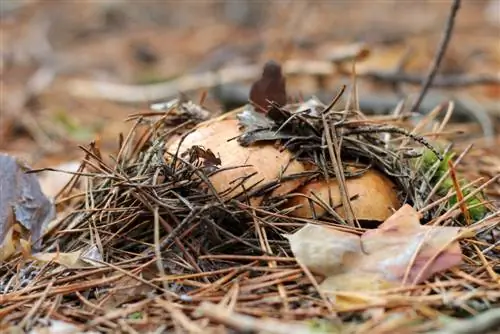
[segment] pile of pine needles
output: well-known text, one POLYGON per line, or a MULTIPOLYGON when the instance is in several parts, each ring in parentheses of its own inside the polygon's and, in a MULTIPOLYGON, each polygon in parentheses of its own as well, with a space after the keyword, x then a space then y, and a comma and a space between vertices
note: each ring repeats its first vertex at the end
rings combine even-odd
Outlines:
MULTIPOLYGON (((231 199, 211 191, 209 176, 214 170, 217 160, 202 148, 194 148, 182 156, 166 153, 166 143, 176 134, 184 134, 207 115, 202 107, 181 99, 171 104, 166 111, 133 116, 135 122, 127 136, 120 136, 120 148, 117 155, 104 159, 96 143, 81 148, 86 152, 80 169, 58 197, 59 219, 53 223, 43 242, 43 252, 79 253, 78 265, 62 265, 56 260, 41 264, 20 254, 0 269, 0 316, 3 328, 16 327, 28 330, 48 323, 49 318, 75 324, 83 331, 109 331, 142 332, 164 330, 196 333, 225 332, 229 330, 276 333, 339 332, 389 332, 403 328, 411 333, 443 327, 442 316, 468 316, 493 307, 500 297, 497 274, 493 268, 498 265, 498 211, 487 203, 490 212, 480 221, 471 223, 478 233, 461 242, 464 258, 462 267, 439 273, 423 284, 373 292, 370 305, 353 303, 351 308, 338 313, 334 303, 318 292, 316 278, 296 261, 283 234, 293 232, 312 220, 290 217, 282 206, 284 198, 270 199, 257 208, 248 203, 249 194, 267 195, 277 184, 261 185, 231 199)), ((441 159, 452 147, 437 151, 418 131, 439 112, 432 112, 415 127, 410 121, 412 115, 403 115, 397 110, 393 116, 368 117, 355 108, 335 108, 340 93, 328 107, 312 100, 289 109, 273 106, 266 117, 247 107, 238 115, 245 134, 238 139, 242 145, 278 140, 299 159, 317 166, 307 177, 336 177, 343 182, 351 176, 345 168, 353 162, 377 168, 397 183, 403 201, 412 205, 425 217, 423 223, 454 225, 465 225, 459 207, 463 200, 449 206, 447 200, 456 193, 438 197, 430 176, 415 163, 425 147, 441 159)), ((328 216, 313 221, 357 234, 365 230, 328 216)), ((429 137, 434 138, 445 127, 442 122, 429 137)), ((472 196, 490 183, 484 183, 472 196)))

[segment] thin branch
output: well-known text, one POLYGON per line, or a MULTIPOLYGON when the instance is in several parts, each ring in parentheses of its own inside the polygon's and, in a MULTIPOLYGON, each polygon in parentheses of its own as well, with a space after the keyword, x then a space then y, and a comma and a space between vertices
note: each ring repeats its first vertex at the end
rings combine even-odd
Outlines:
POLYGON ((418 97, 413 104, 411 108, 411 112, 416 112, 425 96, 433 81, 436 75, 448 45, 451 38, 454 25, 456 15, 460 7, 461 0, 453 0, 449 16, 446 24, 444 33, 437 52, 434 59, 425 82, 424 83, 421 91, 418 97))

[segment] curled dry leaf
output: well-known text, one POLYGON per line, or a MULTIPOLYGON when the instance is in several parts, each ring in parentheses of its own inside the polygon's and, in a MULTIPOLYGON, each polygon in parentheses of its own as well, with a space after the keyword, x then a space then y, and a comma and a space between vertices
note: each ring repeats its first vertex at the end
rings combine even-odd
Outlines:
POLYGON ((0 249, 0 261, 4 261, 5 260, 11 256, 16 252, 17 246, 16 239, 14 235, 14 225, 11 225, 4 235, 0 249))
POLYGON ((3 241, 0 247, 0 263, 4 261, 16 253, 21 252, 24 256, 28 256, 31 252, 31 245, 27 240, 22 239, 22 235, 23 229, 21 225, 16 223, 11 225, 4 237, 3 241))
MULTIPOLYGON (((370 220, 383 221, 389 217, 392 213, 392 208, 397 209, 401 206, 395 185, 383 174, 371 168, 370 170, 358 177, 346 178, 346 185, 349 197, 358 196, 350 201, 354 214, 358 220, 370 220)), ((342 206, 342 200, 339 183, 335 178, 328 182, 321 180, 309 183, 296 191, 302 195, 293 196, 289 203, 290 206, 300 206, 291 213, 297 217, 310 218, 314 216, 319 217, 325 214, 326 210, 321 202, 328 204, 331 198, 331 205, 340 216, 345 218, 345 211, 342 206)))
POLYGON ((270 102, 274 102, 281 106, 285 105, 287 101, 286 84, 285 78, 283 77, 282 72, 281 65, 274 61, 268 61, 264 66, 261 78, 254 82, 250 91, 250 99, 256 106, 256 111, 263 112, 267 111, 270 105, 270 102))
MULTIPOLYGON (((187 135, 183 141, 178 138, 169 144, 167 150, 170 154, 175 154, 181 142, 178 156, 195 146, 210 150, 221 161, 220 170, 210 176, 210 180, 218 193, 228 197, 233 197, 255 186, 261 186, 271 182, 279 180, 282 176, 288 176, 306 171, 304 165, 292 159, 292 154, 288 151, 281 151, 271 144, 260 144, 244 147, 239 144, 236 138, 241 134, 237 120, 230 119, 213 122, 209 122, 187 135), (237 183, 243 183, 239 186, 235 187, 237 183)), ((294 179, 281 182, 280 186, 273 191, 272 196, 277 196, 289 193, 300 185, 300 179, 294 179)), ((258 205, 262 199, 254 199, 251 204, 258 205)))
POLYGON ((53 204, 41 191, 36 175, 26 173, 29 168, 13 157, 5 154, 0 154, 0 250, 4 247, 4 239, 8 232, 16 222, 20 223, 30 234, 31 243, 34 243, 34 248, 38 248, 41 244, 41 237, 44 229, 55 214, 55 209, 53 204))
POLYGON ((423 282, 436 272, 443 271, 460 263, 462 256, 460 247, 456 238, 460 229, 455 227, 429 226, 421 226, 419 214, 410 205, 405 205, 376 229, 365 232, 361 237, 322 226, 308 224, 292 235, 287 236, 290 242, 291 248, 296 258, 313 272, 327 277, 321 284, 321 288, 326 292, 332 292, 340 290, 357 291, 371 291, 398 284, 406 283, 410 284, 423 282))

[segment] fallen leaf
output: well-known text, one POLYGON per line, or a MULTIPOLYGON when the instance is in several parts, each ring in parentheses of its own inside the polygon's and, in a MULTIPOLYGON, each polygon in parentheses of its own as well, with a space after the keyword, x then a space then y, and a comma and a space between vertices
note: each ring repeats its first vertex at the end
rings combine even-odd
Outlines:
POLYGON ((65 253, 60 253, 62 252, 56 253, 38 253, 31 255, 32 259, 39 261, 43 263, 54 262, 59 264, 67 268, 73 268, 71 269, 78 268, 87 267, 87 264, 81 260, 82 250, 73 252, 65 253))
POLYGON ((424 281, 434 273, 445 270, 461 262, 462 254, 458 241, 454 241, 460 231, 459 227, 427 226, 420 225, 420 218, 417 212, 409 205, 405 205, 376 229, 365 232, 361 237, 364 250, 370 254, 366 268, 384 272, 386 279, 393 281, 402 281, 411 259, 417 251, 418 253, 405 281, 411 283, 419 283, 424 281), (432 259, 432 263, 423 273, 422 271, 432 259), (442 247, 448 245, 444 251, 440 253, 442 247), (386 256, 392 253, 391 257, 386 256))
POLYGON ((404 46, 399 45, 391 47, 373 47, 371 48, 369 57, 367 57, 361 62, 356 63, 356 72, 361 75, 374 70, 379 71, 389 71, 394 70, 404 55, 406 50, 404 46))
POLYGON ((54 252, 38 253, 31 255, 31 258, 38 261, 43 263, 54 262, 59 264, 67 268, 73 269, 86 267, 93 266, 99 266, 99 264, 95 262, 95 260, 102 261, 102 257, 99 252, 97 247, 94 245, 88 249, 65 253, 59 252, 54 252))
POLYGON ((7 231, 4 236, 3 241, 0 247, 0 261, 4 261, 14 254, 17 250, 18 240, 16 240, 15 233, 14 231, 15 227, 14 225, 11 225, 7 231))
POLYGON ((247 105, 244 108, 242 112, 236 115, 236 119, 238 119, 241 126, 245 128, 246 131, 250 131, 266 129, 271 129, 277 125, 270 119, 263 114, 254 110, 254 109, 247 105))
POLYGON ((154 289, 150 286, 135 279, 131 277, 124 277, 114 282, 114 289, 110 289, 113 290, 109 297, 105 295, 104 300, 96 300, 95 303, 100 305, 105 309, 110 309, 117 308, 126 303, 132 302, 146 297, 152 293, 154 289))
MULTIPOLYGON (((354 291, 336 291, 333 293, 327 289, 328 282, 324 282, 320 287, 321 289, 325 291, 327 296, 334 304, 337 311, 348 311, 361 308, 366 307, 366 305, 380 304, 384 304, 386 302, 386 298, 373 294, 367 293, 361 290, 360 292, 354 291)), ((338 277, 341 279, 346 277, 338 277)))
POLYGON ((26 173, 29 169, 29 167, 20 162, 14 157, 4 154, 0 154, 0 249, 3 248, 3 242, 6 235, 15 222, 20 223, 26 230, 30 232, 30 238, 35 250, 41 246, 41 237, 44 230, 48 223, 55 215, 55 209, 53 204, 42 192, 36 175, 26 173))
POLYGON ((358 254, 361 250, 361 245, 359 236, 324 227, 319 225, 307 224, 295 233, 290 235, 285 235, 290 243, 291 249, 296 258, 313 272, 321 275, 328 276, 340 273, 346 269, 346 265, 349 261, 347 258, 351 255, 358 254))
POLYGON ((324 226, 308 224, 295 233, 286 237, 290 242, 292 251, 296 258, 314 273, 327 277, 320 285, 321 289, 325 292, 346 291, 368 292, 402 284, 410 284, 423 282, 437 272, 443 271, 459 264, 462 258, 461 250, 456 238, 460 232, 460 228, 437 226, 421 226, 419 214, 409 205, 405 205, 376 229, 367 231, 360 237, 351 233, 343 232, 324 226))
POLYGON ((282 70, 280 65, 273 61, 268 61, 264 66, 261 78, 254 82, 250 91, 250 99, 256 106, 256 111, 263 112, 267 111, 270 105, 270 102, 274 102, 281 106, 285 105, 287 101, 286 84, 285 78, 282 75, 282 70))
POLYGON ((190 156, 194 158, 195 160, 198 159, 203 159, 204 163, 204 166, 217 166, 221 164, 221 162, 219 158, 215 156, 215 154, 209 149, 205 150, 199 146, 193 145, 188 151, 189 152, 183 152, 182 157, 190 156))
POLYGON ((370 48, 367 44, 363 43, 353 43, 355 44, 334 45, 336 46, 327 45, 318 49, 320 55, 333 63, 341 64, 342 63, 346 63, 349 61, 356 61, 356 63, 362 62, 369 57, 371 52, 370 48))

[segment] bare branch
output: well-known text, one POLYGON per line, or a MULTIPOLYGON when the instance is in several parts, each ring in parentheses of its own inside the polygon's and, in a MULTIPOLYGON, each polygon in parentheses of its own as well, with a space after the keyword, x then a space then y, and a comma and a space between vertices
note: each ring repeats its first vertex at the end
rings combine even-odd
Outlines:
POLYGON ((418 97, 413 104, 411 108, 411 112, 415 112, 424 98, 434 79, 436 75, 448 45, 451 38, 452 33, 454 25, 456 15, 460 7, 461 0, 453 0, 449 16, 446 24, 444 33, 437 52, 434 59, 425 82, 424 83, 421 91, 418 97))

